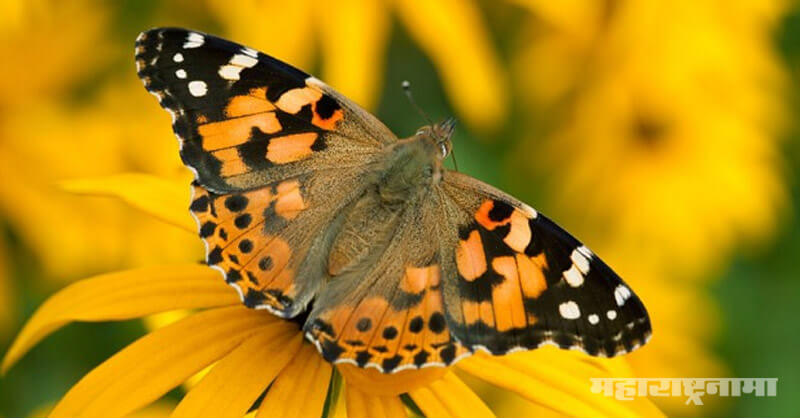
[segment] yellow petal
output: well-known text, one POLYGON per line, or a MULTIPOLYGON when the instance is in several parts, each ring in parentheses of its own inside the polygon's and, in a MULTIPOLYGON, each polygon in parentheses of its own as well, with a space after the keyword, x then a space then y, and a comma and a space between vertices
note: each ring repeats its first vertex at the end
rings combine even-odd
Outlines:
POLYGON ((350 364, 337 364, 337 368, 349 387, 355 387, 365 394, 380 396, 393 396, 403 394, 424 386, 441 378, 446 372, 445 368, 438 367, 404 370, 389 374, 382 373, 373 368, 363 368, 350 364))
POLYGON ((61 187, 67 191, 78 194, 106 196, 115 197, 146 213, 171 224, 193 233, 197 231, 196 222, 192 219, 188 209, 191 189, 188 184, 163 179, 152 175, 136 173, 125 173, 101 177, 66 180, 61 182, 61 187))
POLYGON ((258 411, 257 418, 288 418, 321 417, 331 378, 332 368, 328 362, 324 361, 315 348, 309 344, 303 344, 299 352, 277 378, 270 388, 258 411))
POLYGON ((323 75, 326 82, 357 103, 369 109, 375 106, 378 90, 382 84, 382 77, 385 59, 385 50, 388 30, 391 26, 385 4, 370 0, 338 0, 335 7, 325 7, 322 3, 318 3, 315 11, 317 15, 317 28, 320 32, 320 40, 323 57, 323 75))
POLYGON ((480 16, 480 12, 474 1, 460 0, 418 1, 408 0, 395 0, 397 11, 406 29, 415 40, 431 58, 442 76, 445 89, 459 112, 464 115, 466 121, 479 128, 492 128, 504 118, 507 108, 507 89, 505 75, 490 42, 488 32, 480 16))
POLYGON ((302 343, 302 334, 295 325, 286 321, 279 321, 267 331, 256 333, 216 364, 211 370, 183 399, 173 413, 173 418, 206 416, 224 418, 224 417, 237 418, 245 415, 254 402, 297 353, 302 343))
POLYGON ((442 378, 433 382, 427 386, 408 393, 426 416, 433 417, 440 416, 463 417, 494 417, 494 414, 473 391, 452 372, 448 371, 442 378))
POLYGON ((48 299, 36 312, 22 330, 3 359, 1 371, 4 372, 26 352, 46 336, 72 321, 98 321, 130 319, 154 313, 177 309, 213 307, 240 304, 237 293, 225 284, 219 273, 205 266, 191 265, 151 267, 101 275, 72 284, 48 299))
POLYGON ((345 391, 347 418, 408 418, 404 405, 398 396, 379 396, 369 395, 350 385, 346 385, 345 391))
POLYGON ((651 416, 664 416, 645 398, 638 398, 634 401, 618 401, 613 398, 591 392, 591 377, 611 377, 602 367, 585 367, 572 353, 566 352, 552 361, 545 357, 536 359, 536 355, 541 349, 534 352, 518 353, 500 357, 492 357, 485 355, 476 355, 459 363, 458 367, 466 372, 495 385, 519 394, 531 401, 563 414, 578 416, 602 416, 631 417, 640 416, 640 410, 647 410, 651 416), (580 369, 580 373, 575 372, 580 369))
POLYGON ((54 409, 51 417, 114 417, 126 415, 154 401, 209 364, 223 357, 251 335, 281 330, 286 325, 265 312, 247 309, 243 305, 214 309, 198 313, 176 323, 150 333, 125 348, 84 376, 65 396, 54 409))

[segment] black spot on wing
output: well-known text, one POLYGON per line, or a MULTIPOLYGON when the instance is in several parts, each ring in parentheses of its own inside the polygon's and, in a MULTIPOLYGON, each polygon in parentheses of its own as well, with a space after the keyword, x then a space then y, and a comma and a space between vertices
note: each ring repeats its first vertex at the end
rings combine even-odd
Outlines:
POLYGON ((514 210, 512 206, 505 202, 498 200, 493 200, 493 205, 492 209, 488 213, 490 220, 497 222, 502 222, 510 217, 514 210))
POLYGON ((233 212, 238 212, 243 210, 246 208, 249 201, 248 198, 242 195, 231 195, 225 199, 224 204, 227 209, 233 212))
POLYGON ((190 206, 190 210, 194 212, 198 212, 200 213, 204 212, 208 210, 209 203, 209 199, 207 195, 203 195, 193 200, 190 206))
POLYGON ((326 94, 323 94, 321 98, 316 102, 315 109, 318 116, 323 119, 328 119, 333 115, 335 111, 340 109, 341 107, 336 101, 326 94))
POLYGON ((245 295, 243 301, 244 305, 250 308, 254 308, 259 305, 263 303, 266 299, 265 294, 259 291, 250 288, 245 295))

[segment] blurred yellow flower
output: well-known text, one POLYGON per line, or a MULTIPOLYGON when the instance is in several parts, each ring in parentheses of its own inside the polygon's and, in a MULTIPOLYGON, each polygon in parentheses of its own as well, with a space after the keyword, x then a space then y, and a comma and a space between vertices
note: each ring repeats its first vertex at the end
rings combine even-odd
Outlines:
MULTIPOLYGON (((242 306, 237 293, 227 286, 216 271, 196 264, 143 268, 98 276, 72 284, 46 301, 27 323, 3 359, 2 372, 12 366, 22 355, 48 335, 72 321, 90 322, 128 319, 181 309, 200 310, 154 331, 125 348, 82 378, 55 407, 50 416, 122 416, 148 405, 210 365, 210 370, 192 387, 173 412, 173 416, 242 417, 268 388, 255 416, 320 416, 324 409, 333 369, 305 340, 297 323, 242 306)), ((627 403, 592 393, 590 378, 630 375, 623 359, 597 359, 578 353, 547 348, 500 357, 477 355, 459 362, 454 368, 516 394, 548 409, 577 416, 662 416, 659 410, 643 397, 627 403)), ((344 380, 344 408, 350 417, 405 417, 409 415, 400 395, 405 393, 427 416, 495 416, 482 400, 449 368, 432 368, 385 375, 373 370, 344 365, 336 367, 344 380)), ((108 193, 118 187, 116 194, 149 213, 154 208, 159 218, 181 218, 164 214, 163 206, 151 202, 168 201, 174 196, 158 196, 160 190, 172 189, 166 182, 140 175, 137 182, 124 182, 130 177, 113 177, 106 183, 87 181, 71 182, 70 187, 82 186, 85 192, 94 184, 98 193, 108 193), (146 190, 130 191, 137 183, 146 190)), ((329 406, 336 409, 337 392, 329 406)))
MULTIPOLYGON (((164 261, 189 261, 201 246, 184 235, 158 222, 133 216, 133 212, 108 199, 75 197, 59 189, 56 184, 60 179, 115 173, 127 169, 143 169, 189 180, 176 157, 169 159, 158 156, 175 154, 172 149, 156 152, 161 147, 174 147, 174 141, 167 132, 152 134, 163 130, 153 129, 159 119, 153 114, 152 125, 135 122, 128 112, 129 106, 147 98, 134 94, 122 93, 98 100, 100 105, 86 109, 68 110, 40 105, 36 111, 30 110, 14 117, 3 126, 8 134, 0 137, 0 172, 5 181, 0 184, 0 209, 29 246, 34 249, 51 275, 63 280, 97 270, 164 261)), ((141 105, 141 110, 152 107, 141 105)))
POLYGON ((105 175, 128 170, 145 170, 167 176, 188 178, 174 152, 174 138, 161 128, 168 117, 152 107, 135 74, 115 80, 114 88, 106 91, 101 88, 92 96, 77 102, 69 96, 75 85, 101 71, 105 62, 116 54, 106 38, 107 14, 104 5, 90 1, 66 2, 38 0, 30 2, 8 2, 3 5, 10 9, 0 30, 0 52, 6 57, 13 57, 0 80, 0 202, 0 213, 24 244, 34 252, 49 277, 67 280, 95 271, 162 261, 189 261, 201 246, 195 241, 155 220, 133 217, 133 211, 107 199, 76 197, 59 189, 55 183, 66 178, 105 175), (142 112, 153 114, 142 118, 142 112))
MULTIPOLYGON (((31 110, 41 109, 43 100, 51 100, 64 94, 71 84, 87 75, 87 69, 102 59, 101 54, 90 54, 91 50, 102 52, 103 44, 96 42, 107 21, 103 8, 90 6, 89 1, 61 2, 43 0, 25 1, 12 0, 0 3, 0 53, 4 58, 3 75, 0 79, 0 176, 3 180, 0 186, 0 214, 30 246, 36 233, 22 225, 43 222, 32 214, 24 214, 22 222, 18 215, 29 210, 32 205, 46 200, 44 186, 38 181, 50 168, 36 163, 38 159, 27 161, 24 154, 17 154, 18 149, 30 143, 28 132, 41 126, 42 120, 33 117, 34 123, 20 132, 14 128, 20 126, 20 116, 31 110), (54 38, 59 40, 59 48, 52 48, 54 38), (78 60, 85 65, 74 65, 78 60)), ((14 298, 10 267, 6 262, 5 233, 0 238, 0 325, 0 337, 4 336, 14 321, 14 298)), ((41 209, 58 213, 60 208, 45 204, 41 209)))
MULTIPOLYGON (((629 357, 638 377, 724 376, 728 371, 709 349, 721 324, 717 308, 697 279, 713 278, 735 248, 771 236, 788 197, 779 146, 786 110, 782 90, 786 76, 770 43, 770 36, 787 5, 781 1, 750 2, 618 1, 584 0, 565 4, 534 0, 518 0, 530 13, 531 29, 522 36, 514 68, 528 106, 539 114, 531 118, 544 140, 526 139, 519 154, 527 159, 516 166, 533 167, 551 180, 550 187, 556 199, 553 212, 567 216, 567 224, 632 284, 647 303, 654 329, 659 330, 646 349, 629 357)), ((688 416, 702 413, 673 398, 658 398, 658 404, 670 412, 688 416)))
POLYGON ((91 0, 81 0, 66 2, 51 0, 9 0, 0 3, 0 53, 4 58, 3 77, 0 77, 0 109, 5 111, 45 99, 54 99, 65 93, 72 84, 85 78, 98 69, 101 63, 109 58, 109 45, 102 40, 109 21, 106 7, 91 0))
POLYGON ((777 138, 780 134, 786 109, 781 93, 786 76, 771 48, 769 37, 782 7, 780 2, 699 3, 690 1, 664 2, 622 2, 582 1, 583 7, 557 9, 545 1, 526 1, 532 11, 549 23, 543 35, 529 36, 515 67, 533 105, 556 109, 545 144, 527 142, 525 155, 533 155, 539 167, 555 174, 553 187, 562 212, 582 214, 582 226, 590 225, 596 242, 608 242, 655 265, 670 267, 670 274, 682 277, 705 277, 737 245, 771 236, 775 229, 777 214, 787 201, 777 138))
POLYGON ((221 0, 208 0, 211 9, 223 24, 227 36, 302 68, 310 68, 318 48, 323 62, 320 78, 366 108, 374 108, 380 91, 393 14, 412 38, 430 58, 440 75, 447 94, 456 109, 468 124, 483 129, 495 127, 505 117, 508 96, 505 76, 477 6, 473 0, 446 0, 427 2, 400 0, 380 2, 365 0, 349 0, 326 4, 311 0, 285 1, 247 1, 233 3, 221 0))

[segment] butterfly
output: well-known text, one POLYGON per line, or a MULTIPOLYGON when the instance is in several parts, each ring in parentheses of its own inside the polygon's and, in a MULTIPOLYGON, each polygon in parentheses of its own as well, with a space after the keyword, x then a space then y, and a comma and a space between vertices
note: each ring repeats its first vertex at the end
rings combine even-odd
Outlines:
POLYGON ((447 366, 481 349, 496 356, 549 344, 607 358, 629 352, 646 343, 652 332, 646 308, 621 278, 584 245, 530 206, 491 186, 444 166, 454 129, 453 119, 424 126, 409 138, 399 138, 372 115, 318 79, 259 51, 204 33, 177 28, 159 28, 141 33, 136 42, 136 61, 139 78, 172 116, 182 160, 195 174, 190 209, 199 224, 199 234, 206 245, 206 259, 240 295, 245 306, 301 321, 304 334, 327 361, 375 368, 385 373, 431 366, 447 366))

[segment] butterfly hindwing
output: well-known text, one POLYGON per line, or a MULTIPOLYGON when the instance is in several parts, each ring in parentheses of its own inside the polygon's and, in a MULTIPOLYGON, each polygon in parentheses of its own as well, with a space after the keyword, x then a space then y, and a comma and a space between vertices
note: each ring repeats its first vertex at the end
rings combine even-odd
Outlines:
POLYGON ((335 231, 337 212, 358 196, 360 188, 359 172, 339 170, 334 177, 325 171, 284 180, 258 189, 218 195, 195 183, 191 210, 198 222, 200 235, 206 244, 208 264, 223 273, 227 282, 238 290, 246 306, 253 308, 264 308, 282 317, 294 317, 306 307, 323 281, 326 249, 335 231), (327 197, 329 193, 336 193, 340 200, 331 203, 327 197))
POLYGON ((445 308, 451 331, 458 342, 471 349, 483 349, 493 354, 500 354, 519 349, 531 349, 547 344, 584 351, 590 354, 610 357, 629 352, 646 342, 650 335, 650 322, 643 304, 618 275, 586 247, 546 217, 508 195, 465 175, 448 171, 441 187, 455 238, 448 245, 453 247, 443 281, 445 289, 445 308))
POLYGON ((366 194, 345 216, 343 230, 332 246, 329 262, 330 281, 321 291, 305 327, 306 334, 328 361, 351 363, 361 367, 374 367, 385 373, 434 365, 443 366, 451 364, 469 352, 452 338, 444 315, 439 248, 435 237, 436 225, 440 218, 435 210, 439 204, 427 197, 410 202, 404 211, 390 210, 381 205, 378 194, 366 194))

